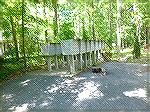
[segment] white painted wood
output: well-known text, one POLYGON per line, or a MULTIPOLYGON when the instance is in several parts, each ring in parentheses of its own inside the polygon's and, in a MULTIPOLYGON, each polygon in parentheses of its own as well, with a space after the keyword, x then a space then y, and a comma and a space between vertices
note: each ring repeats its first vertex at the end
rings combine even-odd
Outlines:
POLYGON ((83 61, 82 56, 82 54, 78 54, 77 57, 77 65, 78 67, 77 68, 81 70, 83 65, 82 59, 83 61))
POLYGON ((73 39, 69 39, 71 40, 64 40, 59 43, 61 43, 62 53, 64 55, 70 55, 79 54, 79 50, 78 41, 73 39))
MULTIPOLYGON (((61 55, 62 55, 62 64, 63 68, 65 65, 65 61, 64 57, 66 56, 67 60, 67 67, 72 75, 73 74, 75 73, 75 68, 78 67, 79 69, 83 69, 85 66, 85 68, 89 65, 95 64, 99 57, 100 56, 101 58, 99 51, 103 49, 104 48, 104 44, 100 41, 93 41, 77 40, 71 39, 69 40, 63 40, 59 42, 61 43, 56 43, 48 44, 41 46, 41 51, 44 55, 53 56, 54 56, 54 63, 57 70, 58 68, 58 56, 61 55), (75 63, 74 56, 76 56, 76 65, 75 63)), ((52 67, 51 60, 52 57, 48 57, 48 70, 51 71, 52 71, 52 67)))
POLYGON ((58 58, 56 54, 54 57, 55 68, 58 69, 58 58))
POLYGON ((85 41, 86 45, 86 50, 87 48, 86 52, 90 52, 91 50, 91 46, 90 41, 85 41))
POLYGON ((86 42, 82 40, 80 40, 79 43, 79 53, 85 53, 86 49, 86 42))
POLYGON ((97 41, 95 41, 95 50, 99 50, 99 42, 97 41))
POLYGON ((71 39, 69 40, 63 40, 59 42, 61 43, 52 44, 48 44, 41 46, 41 52, 45 55, 51 55, 49 56, 57 55, 61 55, 59 54, 66 55, 75 55, 81 53, 79 54, 83 53, 90 52, 102 49, 104 46, 101 41, 89 41, 79 40, 81 41, 77 40, 71 39))
POLYGON ((84 53, 83 56, 84 67, 86 68, 88 66, 87 53, 84 53))
POLYGON ((89 55, 89 64, 91 67, 92 63, 92 52, 90 52, 89 55))
POLYGON ((69 63, 70 73, 73 74, 75 73, 75 68, 74 59, 74 55, 69 55, 69 63))
POLYGON ((54 55, 58 55, 62 53, 61 49, 62 51, 60 43, 54 43, 56 44, 51 43, 53 44, 49 44, 43 45, 41 47, 41 52, 45 55, 50 55, 50 56, 54 55))
POLYGON ((52 71, 51 62, 51 57, 49 56, 47 60, 48 62, 48 71, 51 72, 52 71))
POLYGON ((94 51, 95 49, 95 42, 93 41, 91 41, 91 51, 94 51))
POLYGON ((65 57, 66 56, 62 55, 62 60, 61 61, 62 67, 65 67, 65 57))

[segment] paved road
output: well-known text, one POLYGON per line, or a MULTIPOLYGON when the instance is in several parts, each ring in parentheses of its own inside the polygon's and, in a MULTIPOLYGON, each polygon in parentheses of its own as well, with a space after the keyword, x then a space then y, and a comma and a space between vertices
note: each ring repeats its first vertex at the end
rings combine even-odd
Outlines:
MULTIPOLYGON (((139 110, 143 112, 148 112, 147 82, 148 74, 149 73, 140 71, 144 69, 144 65, 132 64, 128 64, 116 62, 107 62, 101 65, 101 66, 107 69, 107 76, 102 76, 99 74, 95 74, 88 70, 83 72, 78 76, 71 78, 55 76, 33 75, 26 75, 17 77, 6 82, 1 86, 2 93, 1 96, 2 99, 1 104, 2 108, 1 109, 2 112, 8 111, 20 112, 24 111, 42 112, 46 111, 57 112, 90 112, 97 111, 97 112, 101 110, 103 112, 108 111, 112 111, 116 112, 118 110, 130 111, 131 110, 135 111, 139 110)), ((122 112, 124 111, 119 111, 122 112)))

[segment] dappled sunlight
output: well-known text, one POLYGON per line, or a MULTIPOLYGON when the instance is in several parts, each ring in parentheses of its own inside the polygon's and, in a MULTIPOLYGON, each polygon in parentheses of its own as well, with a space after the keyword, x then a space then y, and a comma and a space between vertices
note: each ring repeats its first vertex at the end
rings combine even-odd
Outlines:
POLYGON ((56 87, 52 87, 49 89, 48 90, 49 93, 54 93, 61 87, 59 86, 60 87, 54 86, 56 87))
POLYGON ((32 100, 32 102, 28 105, 31 107, 36 107, 37 100, 32 100))
POLYGON ((48 106, 49 102, 47 101, 43 101, 42 105, 41 103, 40 106, 41 107, 43 107, 48 106))
POLYGON ((84 80, 87 78, 85 77, 78 77, 73 80, 77 81, 84 80))
MULTIPOLYGON (((54 84, 51 85, 47 87, 47 91, 50 93, 53 93, 58 92, 56 91, 62 88, 66 88, 69 89, 70 87, 70 89, 74 87, 75 85, 75 81, 73 80, 66 79, 65 81, 61 82, 61 83, 56 85, 54 84)), ((62 92, 61 90, 60 92, 62 92)), ((64 91, 63 90, 63 92, 64 92, 64 91)))
POLYGON ((114 98, 114 97, 108 99, 109 101, 113 101, 117 100, 121 98, 122 97, 118 96, 114 98))
POLYGON ((102 97, 105 95, 100 91, 98 91, 98 87, 101 85, 96 85, 95 83, 91 81, 92 82, 84 82, 83 86, 84 84, 84 87, 79 89, 81 91, 78 95, 78 98, 75 99, 78 101, 84 101, 82 100, 97 98, 102 97))
POLYGON ((15 95, 13 94, 5 94, 1 97, 4 98, 6 100, 13 98, 15 95))
POLYGON ((20 106, 15 107, 17 106, 13 106, 8 109, 9 110, 13 112, 27 112, 28 110, 28 105, 30 104, 27 103, 25 104, 23 104, 20 106))
POLYGON ((25 86, 29 84, 27 83, 31 81, 28 79, 20 83, 20 85, 25 86))
POLYGON ((73 84, 73 80, 70 80, 69 79, 65 80, 65 81, 61 83, 61 85, 65 85, 69 86, 73 84))
POLYGON ((129 97, 142 98, 146 98, 147 97, 146 93, 146 89, 144 88, 145 89, 141 88, 138 88, 140 89, 136 89, 132 91, 127 91, 123 92, 124 95, 129 97))
POLYGON ((135 72, 135 75, 137 76, 141 76, 145 75, 141 72, 143 71, 139 71, 135 72))

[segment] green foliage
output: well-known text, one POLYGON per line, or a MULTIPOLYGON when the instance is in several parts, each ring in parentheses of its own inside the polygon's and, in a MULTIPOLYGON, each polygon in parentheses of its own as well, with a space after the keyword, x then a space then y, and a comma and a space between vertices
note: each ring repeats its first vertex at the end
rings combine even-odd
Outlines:
POLYGON ((0 57, 0 64, 1 62, 0 67, 0 71, 4 70, 3 69, 4 58, 1 56, 0 57))
POLYGON ((14 58, 6 58, 8 59, 4 59, 2 64, 3 66, 3 70, 0 70, 0 81, 4 78, 11 74, 12 73, 13 73, 23 68, 24 66, 23 60, 19 60, 19 61, 14 58))
POLYGON ((14 58, 15 56, 15 48, 10 44, 6 51, 4 53, 4 58, 14 58))
MULTIPOLYGON (((88 33, 88 32, 85 27, 85 21, 83 16, 82 21, 82 35, 83 39, 88 40, 90 39, 88 33)), ((89 32, 90 32, 90 31, 89 30, 89 32)))
MULTIPOLYGON (((28 0, 24 2, 24 10, 22 4, 22 0, 2 0, 0 3, 0 11, 0 18, 3 17, 3 21, 0 19, 0 27, 3 31, 3 38, 5 42, 6 46, 4 54, 4 59, 9 58, 15 58, 15 53, 18 52, 21 60, 24 56, 23 45, 25 48, 25 55, 27 59, 27 64, 30 66, 35 66, 38 64, 44 64, 45 60, 40 57, 35 57, 40 55, 40 46, 44 43, 54 42, 58 42, 59 40, 63 40, 75 38, 81 38, 89 41, 92 37, 103 40, 106 42, 105 50, 110 53, 113 48, 112 44, 117 42, 116 36, 117 38, 116 31, 117 23, 116 19, 117 15, 117 7, 116 0, 66 0, 71 2, 59 4, 58 0, 28 0), (14 40, 12 33, 12 25, 10 20, 10 16, 12 16, 15 30, 16 30, 16 44, 18 47, 18 51, 15 50, 14 40), (22 25, 22 16, 23 18, 24 25, 22 25), (22 30, 24 30, 24 37, 23 34, 22 30), (24 45, 23 42, 23 37, 24 39, 24 45)), ((120 24, 121 28, 121 34, 122 46, 130 47, 134 47, 133 54, 135 58, 140 58, 140 45, 145 42, 147 36, 145 32, 147 27, 150 27, 150 7, 149 0, 134 0, 136 5, 136 10, 133 16, 129 9, 133 6, 132 0, 123 0, 121 6, 121 20, 120 24), (136 32, 137 25, 135 23, 134 19, 135 14, 140 15, 141 29, 139 40, 138 38, 133 36, 133 32, 136 32)), ((5 66, 5 71, 0 73, 4 75, 10 72, 14 71, 23 66, 23 62, 17 61, 16 63, 8 62, 5 66)))
POLYGON ((74 32, 72 23, 63 23, 60 27, 60 31, 58 35, 61 40, 73 39, 75 35, 75 30, 74 32))
POLYGON ((135 58, 140 58, 141 53, 140 50, 140 45, 139 41, 137 37, 135 37, 134 43, 133 56, 135 58))

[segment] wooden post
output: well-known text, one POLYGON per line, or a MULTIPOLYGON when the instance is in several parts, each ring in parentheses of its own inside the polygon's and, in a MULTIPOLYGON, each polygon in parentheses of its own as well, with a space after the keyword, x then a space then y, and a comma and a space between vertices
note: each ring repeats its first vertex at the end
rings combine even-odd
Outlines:
POLYGON ((92 65, 92 61, 93 53, 91 51, 89 54, 89 65, 91 66, 92 65))
POLYGON ((95 49, 92 53, 92 64, 95 65, 96 63, 96 53, 95 49))
POLYGON ((95 48, 93 52, 93 64, 95 65, 97 61, 96 54, 96 41, 94 39, 94 48, 95 48))
POLYGON ((96 61, 98 61, 98 60, 99 56, 98 58, 99 52, 99 50, 97 50, 96 53, 96 61))
POLYGON ((83 65, 82 62, 82 54, 79 54, 79 59, 80 57, 79 61, 80 59, 80 68, 81 70, 83 65))
POLYGON ((61 62, 63 68, 64 66, 65 68, 65 57, 66 56, 62 55, 62 64, 61 62))
POLYGON ((75 68, 74 59, 74 55, 69 55, 69 61, 68 59, 69 63, 70 73, 73 74, 75 73, 75 68))
POLYGON ((92 56, 93 58, 92 53, 92 43, 93 42, 89 41, 90 45, 90 49, 89 56, 89 64, 91 67, 92 63, 92 56))
POLYGON ((103 61, 103 58, 101 50, 99 50, 99 55, 98 53, 100 61, 103 61))
POLYGON ((56 69, 58 69, 58 59, 57 55, 54 55, 54 61, 56 69))
POLYGON ((88 65, 87 60, 87 53, 84 53, 83 56, 84 63, 84 67, 87 67, 87 63, 88 65))
POLYGON ((78 54, 77 57, 78 64, 77 62, 78 66, 78 69, 82 70, 83 63, 82 62, 82 54, 78 54))
POLYGON ((69 68, 69 55, 66 55, 67 63, 67 68, 69 68))
POLYGON ((77 65, 78 63, 79 67, 78 69, 82 70, 82 64, 83 66, 82 61, 82 50, 81 43, 82 45, 81 41, 82 40, 78 41, 79 50, 79 54, 77 54, 77 58, 78 62, 77 65))
POLYGON ((52 57, 48 56, 48 61, 47 59, 48 63, 48 71, 51 72, 52 71, 51 62, 51 58, 52 57))

